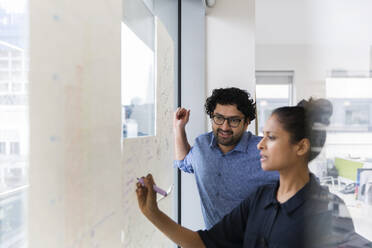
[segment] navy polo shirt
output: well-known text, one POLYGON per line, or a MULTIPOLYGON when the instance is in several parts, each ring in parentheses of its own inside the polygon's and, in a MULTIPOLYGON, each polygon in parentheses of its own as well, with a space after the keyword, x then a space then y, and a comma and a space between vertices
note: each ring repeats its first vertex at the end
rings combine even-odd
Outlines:
POLYGON ((207 248, 228 247, 236 248, 281 247, 291 247, 295 248, 312 247, 337 247, 345 243, 348 236, 354 233, 354 227, 352 221, 342 200, 336 196, 332 194, 326 189, 320 186, 314 175, 310 174, 310 180, 305 186, 286 202, 281 204, 276 199, 276 195, 279 183, 263 186, 258 189, 229 214, 224 217, 220 222, 213 226, 210 230, 198 231, 200 236, 207 248))
POLYGON ((222 219, 225 215, 229 213, 254 191, 260 186, 278 180, 278 172, 264 172, 261 167, 259 151, 256 146, 262 138, 254 135, 249 132, 245 132, 237 145, 230 152, 223 154, 218 145, 212 131, 196 138, 194 145, 183 160, 174 162, 175 165, 185 172, 194 173, 201 201, 203 216, 207 230, 222 219))

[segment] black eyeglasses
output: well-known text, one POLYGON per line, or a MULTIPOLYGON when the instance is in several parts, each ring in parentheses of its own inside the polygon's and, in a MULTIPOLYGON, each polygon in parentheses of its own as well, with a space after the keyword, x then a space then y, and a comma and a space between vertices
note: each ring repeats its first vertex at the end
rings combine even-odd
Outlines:
POLYGON ((223 125, 224 121, 227 120, 229 126, 234 128, 238 127, 240 123, 243 119, 236 117, 231 117, 225 118, 224 116, 218 115, 213 115, 212 118, 215 124, 218 125, 223 125))

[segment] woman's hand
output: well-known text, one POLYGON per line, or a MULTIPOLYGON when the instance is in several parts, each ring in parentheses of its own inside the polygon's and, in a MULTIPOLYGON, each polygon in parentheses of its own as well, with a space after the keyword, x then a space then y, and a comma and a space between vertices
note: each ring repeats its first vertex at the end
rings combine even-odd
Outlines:
POLYGON ((138 204, 141 211, 146 217, 150 217, 153 215, 157 214, 159 211, 156 199, 156 193, 153 188, 154 182, 153 178, 151 174, 149 174, 145 177, 142 177, 145 185, 144 186, 139 182, 138 181, 136 185, 137 187, 136 192, 137 196, 138 204))
POLYGON ((151 174, 149 174, 145 177, 142 177, 145 185, 143 186, 139 181, 136 185, 138 186, 136 190, 139 207, 144 215, 162 232, 169 238, 174 242, 180 246, 186 248, 206 248, 198 233, 183 227, 178 224, 165 214, 159 210, 156 199, 156 193, 153 188, 154 182, 151 174))

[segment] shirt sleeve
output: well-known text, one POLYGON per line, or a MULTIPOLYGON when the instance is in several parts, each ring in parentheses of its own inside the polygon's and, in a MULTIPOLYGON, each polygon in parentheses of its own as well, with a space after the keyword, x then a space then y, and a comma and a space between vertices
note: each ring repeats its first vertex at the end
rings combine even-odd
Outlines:
POLYGON ((193 148, 192 146, 190 150, 183 160, 174 160, 174 167, 178 167, 181 170, 187 173, 194 173, 194 170, 192 164, 193 152, 193 148))
POLYGON ((241 248, 243 245, 245 231, 249 214, 250 204, 251 200, 248 198, 245 200, 230 213, 225 216, 221 221, 214 225, 211 229, 207 230, 199 230, 198 233, 207 248, 215 248, 222 247, 241 248))

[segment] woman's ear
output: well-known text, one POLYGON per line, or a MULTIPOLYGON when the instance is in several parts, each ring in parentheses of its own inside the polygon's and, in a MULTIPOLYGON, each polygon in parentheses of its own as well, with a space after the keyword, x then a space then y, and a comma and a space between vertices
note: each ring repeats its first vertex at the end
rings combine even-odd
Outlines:
POLYGON ((297 155, 299 156, 303 156, 307 154, 309 151, 310 153, 310 143, 309 139, 305 138, 302 139, 302 140, 298 142, 297 147, 297 155))

